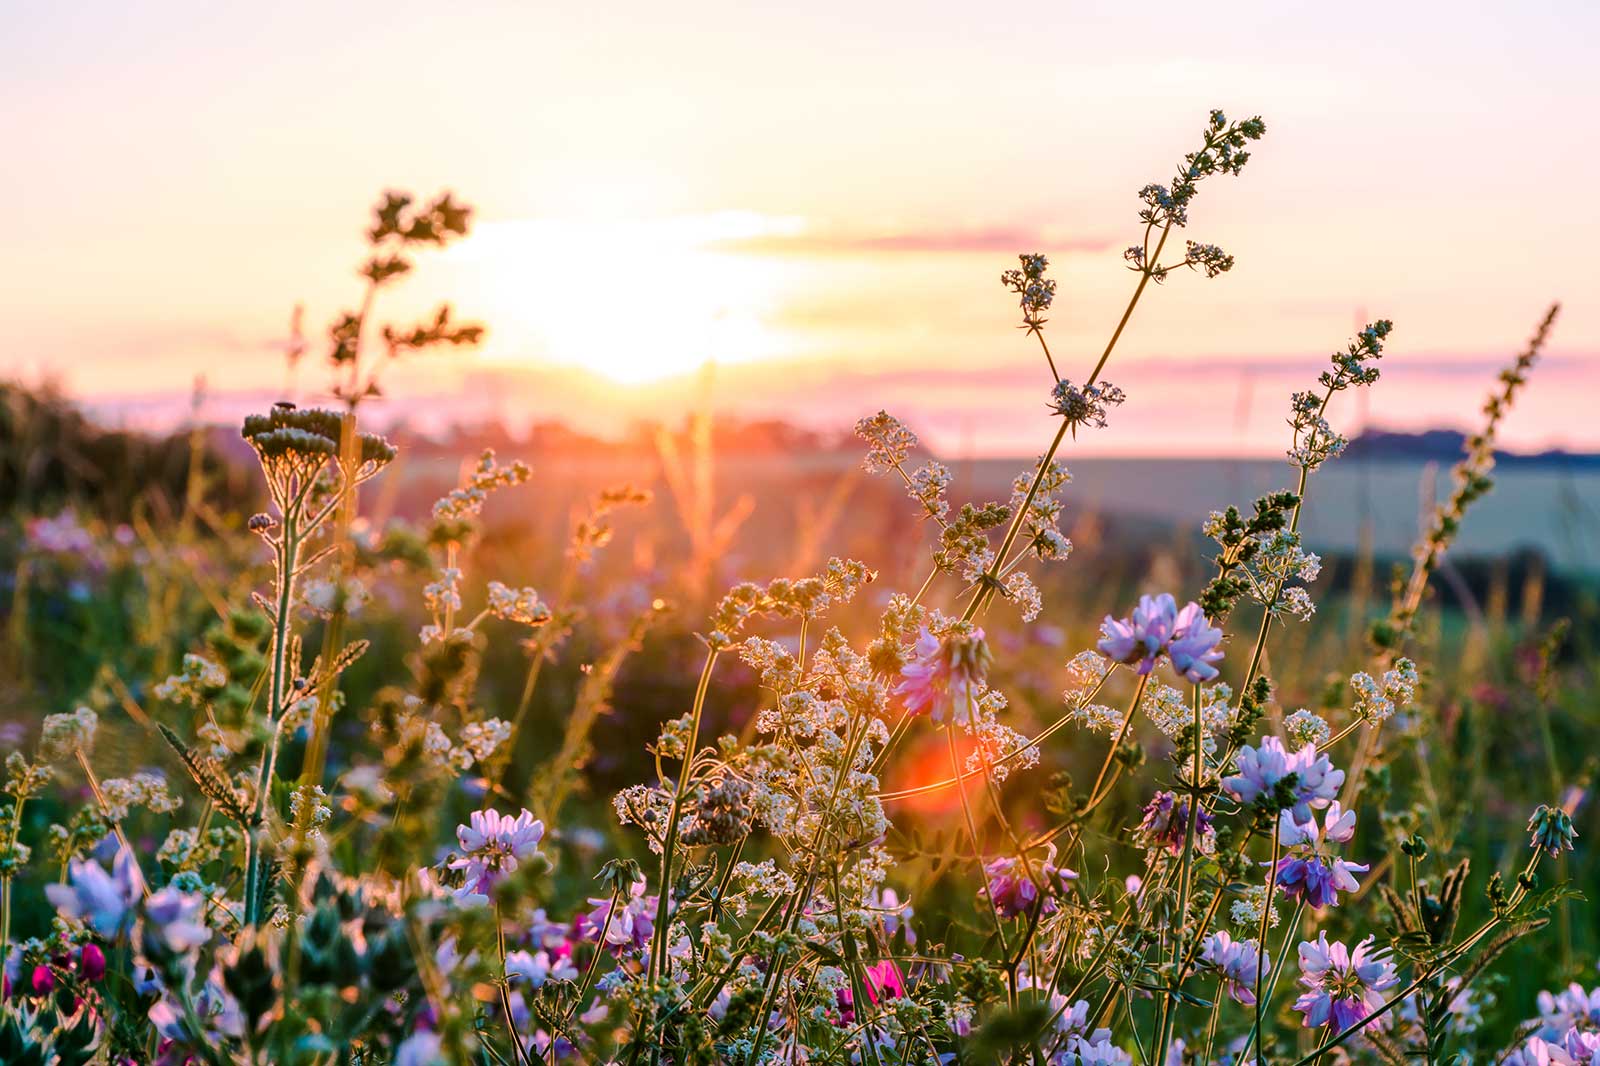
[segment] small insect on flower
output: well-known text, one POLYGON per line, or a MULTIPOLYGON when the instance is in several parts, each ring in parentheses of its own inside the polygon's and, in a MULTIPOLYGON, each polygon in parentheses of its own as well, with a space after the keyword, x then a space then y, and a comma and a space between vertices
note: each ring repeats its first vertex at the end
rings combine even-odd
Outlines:
POLYGON ((497 883, 517 868, 520 862, 538 854, 538 845, 544 834, 544 825, 525 809, 516 818, 491 810, 477 811, 470 814, 470 823, 457 828, 458 841, 465 854, 451 859, 448 868, 464 871, 465 881, 454 893, 461 900, 488 897, 497 883))
MULTIPOLYGON (((1370 950, 1376 938, 1368 935, 1352 952, 1343 942, 1329 942, 1326 932, 1321 932, 1317 942, 1304 942, 1299 946, 1300 984, 1307 990, 1294 1003, 1294 1009, 1302 1013, 1304 1028, 1331 1027, 1339 1033, 1356 1025, 1384 1005, 1383 992, 1399 984, 1399 977, 1386 952, 1370 950)), ((1366 1025, 1369 1030, 1384 1030, 1389 1023, 1387 1014, 1381 1014, 1366 1025)))
MULTIPOLYGON (((1170 791, 1158 791, 1143 810, 1143 817, 1136 831, 1137 838, 1147 847, 1164 849, 1174 856, 1182 853, 1189 831, 1189 801, 1178 797, 1170 791)), ((1215 850, 1216 836, 1212 815, 1201 807, 1194 828, 1196 848, 1203 854, 1210 854, 1215 850)))

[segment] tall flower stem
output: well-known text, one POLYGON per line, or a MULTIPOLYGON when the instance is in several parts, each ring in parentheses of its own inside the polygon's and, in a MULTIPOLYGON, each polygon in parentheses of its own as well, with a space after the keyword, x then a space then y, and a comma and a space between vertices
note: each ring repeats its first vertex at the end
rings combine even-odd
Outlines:
MULTIPOLYGON (((277 549, 277 587, 267 709, 268 724, 274 725, 283 708, 288 681, 293 593, 300 546, 297 503, 283 509, 283 533, 277 549)), ((278 745, 277 728, 271 728, 259 767, 256 794, 250 825, 245 827, 247 844, 245 888, 244 925, 251 926, 259 924, 262 887, 262 851, 265 814, 269 805, 278 745)))
POLYGON ((678 828, 682 815, 684 798, 697 748, 697 741, 705 702, 713 669, 718 653, 713 647, 708 651, 694 697, 681 765, 663 843, 655 932, 652 943, 649 975, 652 980, 660 976, 665 960, 670 918, 671 884, 672 865, 677 849, 678 828))
MULTIPOLYGON (((994 563, 996 571, 1008 557, 1019 533, 1025 517, 1034 500, 1056 454, 1073 424, 1063 417, 1062 423, 1045 454, 1041 459, 1023 501, 1012 516, 994 563)), ((1088 378, 1085 387, 1092 385, 1097 381, 1124 331, 1154 272, 1151 265, 1158 261, 1172 227, 1171 221, 1164 224, 1155 252, 1144 269, 1135 290, 1102 354, 1088 378)), ((963 613, 962 621, 970 621, 983 606, 993 589, 981 582, 963 613)))
MULTIPOLYGON (((1177 934, 1174 939, 1172 960, 1176 967, 1184 955, 1183 930, 1187 921, 1197 826, 1199 819, 1199 799, 1204 771, 1201 690, 1197 684, 1193 689, 1193 751, 1184 847, 1181 859, 1176 918, 1177 934)), ((1178 1001, 1176 996, 1168 995, 1162 1003, 1162 1019, 1156 1047, 1156 1062, 1164 1064, 1176 1017, 1178 1001)), ((1174 990, 1181 985, 1183 975, 1175 968, 1173 972, 1174 990)))

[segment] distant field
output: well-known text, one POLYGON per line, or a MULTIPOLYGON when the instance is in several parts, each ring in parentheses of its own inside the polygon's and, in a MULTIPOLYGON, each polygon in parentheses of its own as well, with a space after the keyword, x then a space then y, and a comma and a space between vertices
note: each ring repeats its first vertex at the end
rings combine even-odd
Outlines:
MULTIPOLYGON (((1523 547, 1537 547, 1558 570, 1600 572, 1600 472, 1592 468, 1569 470, 1552 467, 1506 467, 1495 471, 1495 490, 1468 516, 1456 549, 1462 555, 1498 555, 1523 547)), ((1069 504, 1094 508, 1100 512, 1196 524, 1224 501, 1245 502, 1271 489, 1293 487, 1292 472, 1286 463, 1268 460, 1094 459, 1068 463, 1074 474, 1074 486, 1066 495, 1069 504)), ((1403 460, 1335 461, 1314 475, 1302 524, 1311 548, 1354 552, 1368 535, 1378 555, 1405 554, 1417 537, 1422 500, 1441 498, 1450 490, 1449 467, 1403 460)), ((997 492, 1024 463, 1009 460, 976 462, 957 467, 958 486, 997 492)))

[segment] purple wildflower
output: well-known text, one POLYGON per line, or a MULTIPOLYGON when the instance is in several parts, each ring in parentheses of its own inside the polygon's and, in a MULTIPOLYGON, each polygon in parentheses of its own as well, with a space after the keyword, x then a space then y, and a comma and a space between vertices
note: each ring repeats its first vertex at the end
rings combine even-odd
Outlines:
POLYGON ((1221 630, 1211 626, 1199 605, 1191 602, 1179 610, 1173 597, 1164 593, 1154 597, 1143 596, 1128 618, 1120 620, 1107 615, 1102 624, 1102 635, 1097 647, 1101 654, 1116 662, 1136 666, 1139 675, 1149 674, 1162 654, 1168 655, 1175 669, 1192 683, 1198 684, 1215 678, 1219 672, 1212 664, 1223 659, 1223 654, 1217 647, 1223 635, 1221 630))
POLYGON ((533 989, 541 988, 550 981, 571 981, 576 979, 579 972, 573 962, 570 951, 552 953, 543 949, 533 954, 523 949, 507 953, 505 961, 505 975, 507 980, 513 984, 519 981, 527 983, 533 989))
MULTIPOLYGON (((884 1000, 906 996, 906 986, 899 968, 892 959, 886 959, 863 968, 863 986, 868 1000, 873 1006, 884 1000)), ((853 990, 849 986, 839 989, 836 995, 836 1002, 840 1009, 839 1023, 844 1026, 853 1026, 856 1021, 853 990)))
POLYGON ((52 884, 45 886, 46 896, 62 915, 82 921, 104 937, 115 938, 131 919, 133 906, 143 892, 142 877, 131 851, 122 847, 115 856, 111 873, 107 873, 96 861, 74 860, 69 864, 70 884, 52 884))
MULTIPOLYGON (((1301 973, 1300 983, 1306 990, 1293 1004, 1304 1016, 1303 1026, 1307 1028, 1330 1026, 1338 1033, 1351 1028, 1384 1004, 1383 992, 1399 983, 1399 977, 1386 952, 1368 951, 1376 938, 1369 936, 1358 944, 1353 952, 1341 942, 1329 942, 1326 932, 1321 932, 1317 942, 1302 942, 1298 950, 1301 973)), ((1367 1025, 1367 1029, 1382 1030, 1388 1026, 1388 1015, 1380 1015, 1367 1025)))
POLYGON ((966 722, 975 703, 991 662, 991 656, 981 627, 957 626, 941 639, 923 628, 915 646, 916 658, 901 669, 902 680, 894 690, 894 695, 901 697, 907 712, 913 716, 928 712, 933 721, 942 723, 948 710, 954 723, 966 722))
POLYGON ((1556 1040, 1567 1030, 1575 1026, 1587 1028, 1600 1028, 1600 985, 1588 992, 1578 982, 1572 982, 1565 990, 1554 994, 1547 991, 1540 991, 1536 998, 1542 1027, 1538 1034, 1548 1040, 1556 1040))
POLYGON ((1040 908, 1042 914, 1054 913, 1057 908, 1054 896, 1079 876, 1074 871, 1053 865, 1054 852, 1035 867, 1038 883, 1017 857, 999 857, 985 866, 987 882, 982 892, 986 892, 999 916, 1010 918, 1032 913, 1035 908, 1040 908))
POLYGON ((654 929, 654 917, 659 901, 657 896, 645 896, 646 882, 641 880, 632 885, 631 898, 613 915, 612 911, 613 897, 588 899, 595 909, 577 920, 574 931, 579 938, 600 944, 603 935, 603 946, 618 956, 628 950, 641 951, 649 945, 654 929))
POLYGON ((1256 1002, 1255 985, 1267 961, 1256 940, 1241 941, 1233 940, 1226 931, 1219 930, 1205 938, 1200 959, 1215 968, 1223 977, 1228 994, 1236 1001, 1248 1007, 1256 1002))
POLYGON ((199 893, 183 893, 169 884, 145 900, 145 944, 150 944, 152 938, 158 938, 163 947, 175 953, 182 954, 205 944, 211 937, 211 932, 203 922, 204 896, 199 893))
POLYGON ((1335 769, 1326 756, 1318 754, 1314 745, 1308 745, 1292 753, 1288 752, 1280 738, 1266 735, 1258 748, 1243 745, 1236 758, 1238 774, 1223 779, 1223 786, 1245 805, 1256 804, 1261 797, 1273 798, 1280 782, 1291 775, 1295 775, 1291 809, 1297 825, 1311 820, 1313 808, 1325 808, 1335 799, 1345 779, 1344 771, 1335 769))
MULTIPOLYGON (((1160 847, 1175 855, 1181 854, 1189 828, 1189 800, 1179 798, 1171 791, 1158 791, 1144 809, 1142 820, 1136 831, 1139 838, 1146 847, 1160 847)), ((1215 848, 1215 832, 1212 815, 1200 807, 1195 828, 1196 845, 1202 853, 1209 854, 1215 848)))
POLYGON ((1107 614, 1102 624, 1102 637, 1096 646, 1100 652, 1113 661, 1130 665, 1137 664, 1137 672, 1144 676, 1152 670, 1159 655, 1165 651, 1177 625, 1178 610, 1174 598, 1164 592, 1158 596, 1142 596, 1129 618, 1118 620, 1107 614))
POLYGON ((458 826, 458 841, 465 854, 450 860, 448 868, 465 871, 464 884, 454 892, 458 899, 489 896, 497 882, 518 867, 519 862, 536 854, 544 832, 544 825, 525 809, 516 817, 502 815, 492 810, 477 811, 470 814, 470 825, 458 826))
POLYGON ((1192 601, 1179 612, 1173 637, 1168 646, 1167 652, 1174 668, 1194 685, 1214 680, 1219 672, 1213 664, 1223 658, 1223 652, 1217 647, 1223 636, 1222 629, 1211 626, 1200 606, 1192 601))
POLYGON ((1354 811, 1345 811, 1336 800, 1326 810, 1323 829, 1319 831, 1314 819, 1301 823, 1294 822, 1291 811, 1281 812, 1278 842, 1291 852, 1279 860, 1275 872, 1277 882, 1289 898, 1300 898, 1317 911, 1338 903, 1338 892, 1354 892, 1359 886, 1353 874, 1367 872, 1371 865, 1354 863, 1329 853, 1325 845, 1332 843, 1345 844, 1353 837, 1356 816, 1354 811))

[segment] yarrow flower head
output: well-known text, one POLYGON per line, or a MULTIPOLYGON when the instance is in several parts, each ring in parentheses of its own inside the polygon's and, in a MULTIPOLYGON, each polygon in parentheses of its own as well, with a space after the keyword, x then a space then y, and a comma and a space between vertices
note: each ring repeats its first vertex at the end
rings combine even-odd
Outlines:
MULTIPOLYGON (((1351 951, 1343 942, 1329 942, 1326 932, 1321 932, 1317 942, 1303 942, 1298 949, 1301 974, 1300 983, 1306 990, 1294 1003, 1294 1009, 1302 1013, 1304 1028, 1330 1026, 1336 1032, 1344 1032, 1384 1005, 1385 998, 1382 993, 1398 984, 1399 977, 1386 952, 1370 950, 1376 938, 1368 936, 1351 951)), ((1380 1031, 1388 1026, 1388 1015, 1382 1014, 1366 1025, 1367 1029, 1380 1031)))
POLYGON ((1296 748, 1325 744, 1331 738, 1331 728, 1325 719, 1307 709, 1302 708, 1286 718, 1284 724, 1285 732, 1296 748))
POLYGON ((922 627, 915 648, 915 658, 901 669, 902 680, 893 691, 902 701, 907 712, 913 715, 928 713, 933 721, 942 722, 948 714, 953 722, 962 723, 969 719, 975 707, 992 659, 982 628, 960 622, 941 638, 922 627))
POLYGON ((73 757, 78 752, 89 753, 93 747, 98 725, 98 715, 89 707, 79 707, 74 712, 48 715, 44 720, 39 741, 39 753, 46 761, 57 762, 73 757))
POLYGON ((1020 269, 1005 270, 1001 277, 1002 284, 1019 297, 1019 304, 1023 312, 1024 328, 1035 332, 1045 323, 1042 315, 1052 304, 1056 289, 1056 282, 1043 276, 1048 266, 1048 260, 1044 255, 1036 253, 1019 254, 1020 269))
POLYGON ((475 811, 470 816, 470 824, 457 827, 457 837, 464 854, 450 860, 448 868, 464 871, 464 883, 455 892, 456 897, 463 900, 489 896, 498 882, 518 868, 519 863, 538 854, 538 845, 544 834, 544 825, 524 809, 517 817, 502 815, 492 810, 475 811))
POLYGON ((1067 379, 1060 379, 1052 391, 1051 409, 1073 425, 1086 425, 1095 428, 1104 428, 1107 424, 1108 409, 1125 403, 1126 395, 1123 390, 1109 382, 1100 382, 1079 387, 1075 386, 1067 379))
POLYGON ((862 418, 856 423, 855 432, 868 443, 868 451, 862 466, 870 473, 878 473, 899 467, 918 444, 917 436, 898 419, 881 410, 876 415, 862 418))
POLYGON ((1211 625, 1199 605, 1191 602, 1179 611, 1172 595, 1164 593, 1154 597, 1143 596, 1129 617, 1119 620, 1109 615, 1103 620, 1098 650, 1112 661, 1135 666, 1141 675, 1149 674, 1161 654, 1169 655, 1175 669, 1193 683, 1197 684, 1214 679, 1219 673, 1213 664, 1224 657, 1217 646, 1224 634, 1211 625))
POLYGON ((1563 808, 1541 805, 1529 819, 1528 828, 1532 835, 1531 846, 1541 849, 1552 858, 1558 857, 1563 850, 1572 850, 1577 834, 1569 814, 1563 808))

